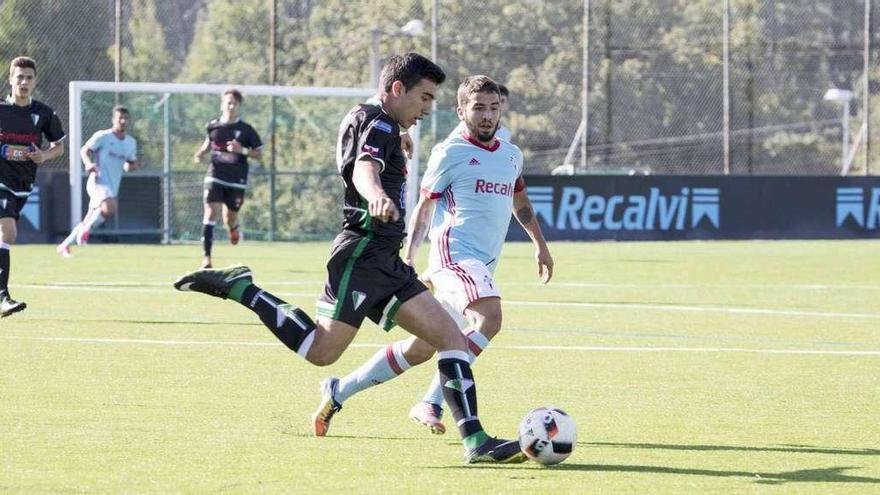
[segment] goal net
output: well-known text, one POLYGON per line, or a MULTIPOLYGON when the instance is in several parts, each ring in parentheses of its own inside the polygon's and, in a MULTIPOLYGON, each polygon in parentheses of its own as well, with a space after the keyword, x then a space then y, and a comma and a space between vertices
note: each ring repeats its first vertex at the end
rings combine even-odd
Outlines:
MULTIPOLYGON (((71 149, 69 166, 70 180, 71 228, 80 221, 88 206, 84 176, 79 149, 96 130, 110 128, 113 107, 118 103, 128 107, 131 117, 128 132, 138 141, 138 155, 145 168, 125 175, 119 190, 119 213, 95 232, 95 236, 111 236, 121 239, 170 243, 200 239, 203 213, 203 180, 208 166, 205 160, 195 164, 192 158, 206 137, 205 124, 220 115, 220 95, 227 89, 235 87, 244 95, 239 116, 254 127, 263 141, 263 158, 258 161, 251 159, 247 193, 239 218, 246 239, 263 240, 301 240, 331 238, 341 227, 342 188, 339 181, 335 162, 338 127, 346 112, 376 92, 368 88, 336 88, 239 85, 72 81, 69 87, 70 109, 69 137, 71 149)), ((417 152, 409 166, 408 195, 409 206, 418 196, 418 156, 417 152)), ((217 229, 218 239, 226 235, 225 229, 217 229)), ((419 133, 417 128, 412 134, 417 145, 419 133)))

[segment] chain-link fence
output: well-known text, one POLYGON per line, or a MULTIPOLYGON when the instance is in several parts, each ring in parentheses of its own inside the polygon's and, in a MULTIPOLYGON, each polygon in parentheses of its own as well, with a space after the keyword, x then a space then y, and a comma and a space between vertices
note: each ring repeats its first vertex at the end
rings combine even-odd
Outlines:
MULTIPOLYGON (((878 18, 875 0, 563 0, 410 1, 276 0, 83 0, 76 2, 51 2, 47 0, 1 0, 0 56, 7 60, 24 53, 38 61, 38 97, 52 105, 67 122, 67 85, 70 80, 115 80, 134 81, 356 87, 372 86, 377 68, 389 54, 412 50, 434 56, 451 77, 439 95, 435 115, 423 123, 423 156, 456 125, 455 86, 465 74, 487 73, 511 89, 511 111, 503 117, 526 156, 526 173, 765 174, 877 174, 880 169, 877 145, 877 72, 878 18), (122 44, 116 49, 117 26, 122 44)), ((264 140, 272 149, 255 173, 316 174, 314 162, 305 167, 300 163, 309 124, 276 121, 265 129, 264 140)), ((302 193, 295 175, 286 175, 272 188, 270 201, 302 193)), ((145 151, 157 135, 144 128, 138 136, 145 151)), ((342 114, 321 119, 332 131, 342 114)), ((329 153, 323 166, 332 176, 334 159, 329 153)), ((192 121, 192 133, 200 133, 205 120, 192 121)), ((50 166, 65 168, 60 159, 50 166)))

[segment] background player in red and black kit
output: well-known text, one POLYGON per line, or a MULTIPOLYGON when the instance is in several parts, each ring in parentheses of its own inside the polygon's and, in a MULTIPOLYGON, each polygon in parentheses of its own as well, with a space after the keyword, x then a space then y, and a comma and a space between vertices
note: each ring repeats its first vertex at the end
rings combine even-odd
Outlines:
POLYGON ((27 304, 11 299, 8 288, 10 265, 10 250, 17 237, 16 223, 33 187, 37 166, 45 161, 58 157, 64 153, 63 141, 65 134, 60 120, 50 107, 32 98, 36 83, 36 65, 33 59, 26 57, 16 57, 10 64, 9 79, 11 94, 0 103, 0 318, 24 310, 27 304), (50 144, 46 150, 42 149, 44 135, 50 144))
POLYGON ((242 205, 247 185, 249 167, 248 158, 260 159, 262 155, 262 142, 254 128, 239 118, 239 110, 243 98, 239 90, 229 89, 224 92, 221 98, 221 117, 210 121, 206 126, 207 136, 202 146, 194 155, 194 161, 199 162, 206 153, 210 152, 211 162, 204 183, 204 208, 202 241, 204 253, 203 268, 210 268, 212 264, 211 255, 215 225, 222 209, 224 223, 229 232, 229 239, 232 244, 237 244, 240 238, 238 212, 242 205))
MULTIPOLYGON (((517 441, 491 438, 484 432, 477 413, 476 389, 468 358, 466 340, 454 321, 420 281, 412 267, 404 263, 398 254, 404 236, 404 192, 407 171, 399 133, 401 127, 408 128, 430 113, 438 87, 446 78, 442 68, 414 52, 391 58, 382 73, 377 104, 362 104, 353 108, 341 123, 337 148, 337 166, 345 185, 343 230, 336 238, 327 268, 328 278, 318 302, 317 324, 302 310, 281 300, 253 284, 250 269, 242 266, 193 272, 176 281, 174 287, 235 300, 256 313, 264 324, 290 349, 314 364, 327 365, 335 362, 352 341, 365 318, 369 318, 388 331, 396 324, 440 351, 438 363, 444 394, 459 427, 467 462, 521 462, 525 460, 517 441)), ((316 433, 323 436, 331 418, 342 406, 330 399, 313 417, 316 433)), ((398 360, 399 367, 410 367, 404 360, 398 360)), ((323 394, 332 397, 332 390, 324 390, 323 394)))

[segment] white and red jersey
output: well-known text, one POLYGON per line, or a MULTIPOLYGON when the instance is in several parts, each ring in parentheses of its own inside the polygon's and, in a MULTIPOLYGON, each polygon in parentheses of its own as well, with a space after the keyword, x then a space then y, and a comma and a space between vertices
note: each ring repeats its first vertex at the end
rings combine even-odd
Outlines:
POLYGON ((524 188, 522 179, 523 155, 518 147, 505 140, 496 140, 491 148, 466 135, 461 134, 447 138, 433 148, 422 183, 422 193, 438 200, 429 233, 431 244, 429 259, 429 270, 443 268, 467 259, 477 259, 494 272, 495 262, 499 256, 509 227, 513 203, 513 194, 524 188))

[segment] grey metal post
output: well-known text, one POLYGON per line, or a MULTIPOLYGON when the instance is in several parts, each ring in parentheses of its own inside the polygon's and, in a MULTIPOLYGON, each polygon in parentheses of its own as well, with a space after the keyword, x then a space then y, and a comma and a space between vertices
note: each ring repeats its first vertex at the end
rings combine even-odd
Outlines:
MULTIPOLYGON (((268 240, 273 241, 276 228, 276 197, 277 193, 276 174, 276 96, 271 96, 271 109, 270 150, 269 164, 270 172, 270 210, 268 234, 268 240)), ((270 32, 270 57, 269 84, 274 86, 277 81, 276 39, 277 29, 277 0, 272 0, 271 5, 270 32)))
POLYGON ((170 117, 169 106, 170 94, 166 93, 163 98, 163 175, 164 179, 163 184, 164 201, 165 205, 163 213, 163 244, 170 244, 171 232, 172 193, 171 188, 172 173, 171 164, 170 117))
POLYGON ((870 86, 870 56, 872 29, 871 26, 871 0, 865 0, 864 19, 864 36, 865 42, 863 57, 863 85, 864 91, 863 98, 864 114, 865 136, 865 175, 870 175, 871 163, 871 137, 870 86))
MULTIPOLYGON (((115 24, 114 29, 115 44, 114 51, 114 81, 119 83, 122 79, 122 66, 121 35, 122 9, 121 4, 121 0, 115 0, 115 15, 114 19, 115 24)), ((120 96, 118 92, 115 95, 115 104, 120 105, 120 96)))
POLYGON ((380 38, 383 32, 378 28, 373 28, 370 32, 371 36, 370 61, 370 87, 378 88, 379 74, 379 48, 380 38))
MULTIPOLYGON (((439 0, 432 0, 431 29, 431 60, 435 63, 439 63, 437 59, 438 55, 438 40, 439 18, 439 0)), ((437 143, 437 102, 436 99, 432 101, 432 107, 431 130, 432 144, 437 143)))
POLYGON ((842 149, 841 170, 847 170, 847 160, 849 153, 849 130, 850 108, 850 100, 842 101, 842 149))
POLYGON ((730 4, 730 0, 724 0, 723 5, 723 20, 722 24, 723 36, 723 124, 723 175, 729 175, 731 171, 730 168, 730 102, 729 69, 730 59, 729 48, 730 34, 729 26, 730 4))
POLYGON ((581 123, 583 130, 581 137, 581 154, 580 167, 583 172, 586 172, 587 166, 587 148, 589 132, 588 120, 589 86, 589 36, 590 6, 590 0, 584 0, 583 5, 583 28, 582 79, 582 88, 581 123))

